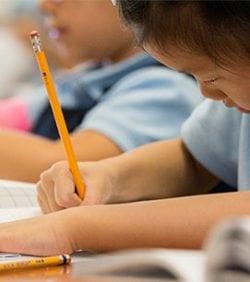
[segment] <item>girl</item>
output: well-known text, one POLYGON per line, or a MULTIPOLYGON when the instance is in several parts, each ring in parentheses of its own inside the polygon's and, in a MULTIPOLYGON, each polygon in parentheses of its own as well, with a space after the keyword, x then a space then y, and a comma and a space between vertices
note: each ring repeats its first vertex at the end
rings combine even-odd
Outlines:
POLYGON ((70 208, 40 217, 0 226, 0 250, 36 254, 50 254, 71 252, 81 249, 104 251, 135 247, 167 247, 196 248, 200 247, 209 230, 219 221, 229 216, 250 214, 250 192, 244 191, 250 189, 250 120, 249 116, 250 108, 249 96, 250 90, 250 5, 248 1, 140 1, 124 0, 118 2, 122 15, 133 30, 139 42, 145 49, 170 67, 193 74, 199 82, 202 94, 211 98, 202 103, 183 127, 182 137, 174 140, 158 142, 114 158, 92 163, 80 163, 82 174, 87 188, 84 201, 82 203, 74 192, 74 185, 71 174, 66 163, 58 163, 42 174, 39 186, 39 202, 45 213, 81 204, 81 206, 70 208), (220 180, 237 186, 239 191, 234 193, 206 195, 201 195, 211 190, 220 180), (139 200, 138 202, 108 205, 103 204, 139 200), (34 239, 27 234, 37 234, 34 239))

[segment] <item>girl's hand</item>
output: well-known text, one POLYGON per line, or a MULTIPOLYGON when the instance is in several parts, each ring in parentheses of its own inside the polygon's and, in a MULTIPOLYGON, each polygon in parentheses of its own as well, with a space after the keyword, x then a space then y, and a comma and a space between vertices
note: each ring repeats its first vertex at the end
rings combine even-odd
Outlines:
POLYGON ((40 179, 37 186, 38 190, 38 202, 43 212, 46 213, 57 211, 66 208, 83 205, 105 204, 110 202, 111 200, 114 183, 114 169, 113 162, 111 160, 106 160, 97 162, 79 163, 79 166, 86 189, 83 202, 76 193, 74 181, 67 162, 59 162, 55 164, 49 169, 41 174, 40 179))

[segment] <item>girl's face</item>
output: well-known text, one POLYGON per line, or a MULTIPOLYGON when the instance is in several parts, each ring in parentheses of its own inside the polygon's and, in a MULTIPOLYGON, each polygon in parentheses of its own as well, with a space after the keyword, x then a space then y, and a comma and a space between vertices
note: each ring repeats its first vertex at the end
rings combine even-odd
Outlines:
POLYGON ((176 70, 192 74, 198 82, 202 93, 205 97, 215 100, 220 100, 228 107, 235 107, 242 112, 246 113, 250 113, 250 64, 246 62, 245 64, 239 61, 234 63, 232 66, 221 67, 212 62, 210 59, 205 56, 194 55, 194 54, 177 50, 173 48, 168 49, 168 55, 160 53, 154 49, 150 48, 150 46, 146 46, 145 49, 153 56, 167 66, 176 70))
POLYGON ((114 61, 118 61, 125 57, 132 49, 132 36, 129 31, 124 28, 120 22, 119 15, 117 8, 113 7, 110 0, 40 0, 40 9, 47 15, 46 22, 46 26, 50 37, 56 41, 59 52, 65 56, 69 56, 77 62, 81 62, 87 60, 97 60, 105 58, 108 58, 114 61))

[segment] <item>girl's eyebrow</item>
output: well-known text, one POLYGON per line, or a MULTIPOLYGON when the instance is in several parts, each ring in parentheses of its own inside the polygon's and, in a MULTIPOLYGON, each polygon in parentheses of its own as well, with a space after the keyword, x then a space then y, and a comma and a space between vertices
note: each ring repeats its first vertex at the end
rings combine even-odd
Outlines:
POLYGON ((191 74, 191 72, 188 72, 184 70, 175 70, 183 74, 191 74))
POLYGON ((192 73, 193 72, 190 68, 189 70, 181 68, 179 69, 180 68, 176 69, 178 68, 174 69, 176 71, 184 74, 188 74, 188 75, 192 73))

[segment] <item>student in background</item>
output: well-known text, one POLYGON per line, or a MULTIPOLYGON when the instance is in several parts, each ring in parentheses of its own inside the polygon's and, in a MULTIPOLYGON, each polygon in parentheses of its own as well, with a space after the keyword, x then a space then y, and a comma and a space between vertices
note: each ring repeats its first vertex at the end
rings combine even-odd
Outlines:
MULTIPOLYGON (((153 59, 138 48, 134 48, 132 34, 121 24, 118 13, 109 0, 97 1, 59 1, 45 0, 40 3, 41 8, 47 15, 46 23, 50 36, 54 38, 58 51, 62 57, 78 65, 72 70, 61 75, 57 80, 57 86, 60 99, 71 136, 72 142, 78 160, 97 160, 117 155, 146 143, 167 138, 173 138, 179 135, 180 126, 189 115, 200 100, 195 82, 189 77, 166 68, 153 59)), ((1 157, 0 172, 1 178, 25 181, 37 181, 41 172, 56 162, 65 158, 64 152, 60 142, 44 86, 31 94, 0 102, 0 123, 2 127, 32 133, 28 135, 18 131, 4 130, 0 131, 0 153, 1 157)))
POLYGON ((68 61, 60 56, 56 52, 51 39, 45 35, 45 29, 42 23, 42 15, 38 8, 38 0, 27 0, 23 1, 17 0, 1 0, 0 13, 0 59, 1 63, 0 68, 0 83, 1 87, 0 92, 0 98, 5 98, 20 95, 27 93, 33 94, 33 92, 37 90, 35 88, 40 84, 41 80, 40 74, 37 70, 37 66, 31 46, 29 35, 30 31, 35 29, 38 30, 43 39, 43 47, 49 60, 52 69, 54 73, 62 69, 66 69, 72 66, 74 62, 68 61))
POLYGON ((0 81, 0 97, 4 98, 16 95, 24 89, 30 88, 40 80, 39 74, 36 73, 37 67, 32 57, 32 51, 30 48, 30 43, 27 35, 30 29, 41 26, 41 16, 38 11, 37 6, 37 0, 31 0, 22 1, 12 0, 13 1, 6 0, 2 0, 0 7, 0 74, 1 72, 0 81))

